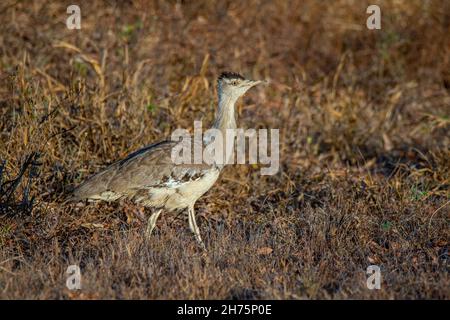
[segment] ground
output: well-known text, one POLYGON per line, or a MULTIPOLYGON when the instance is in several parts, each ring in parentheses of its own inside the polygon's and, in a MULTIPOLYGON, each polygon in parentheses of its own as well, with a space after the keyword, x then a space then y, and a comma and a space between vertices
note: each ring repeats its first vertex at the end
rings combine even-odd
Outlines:
POLYGON ((450 85, 450 2, 446 1, 253 1, 78 1, 81 11, 81 30, 71 30, 66 27, 68 1, 1 2, 0 7, 0 290, 0 298, 74 299, 115 298, 158 299, 382 299, 450 299, 449 259, 450 85), (193 120, 202 120, 205 126, 212 122, 217 99, 215 82, 221 71, 237 71, 252 79, 270 79, 270 86, 253 88, 237 105, 239 128, 280 128, 280 171, 274 176, 261 176, 259 165, 234 165, 226 168, 214 187, 196 205, 199 227, 208 249, 204 254, 187 228, 187 215, 162 214, 150 241, 143 236, 149 211, 129 203, 62 204, 64 194, 91 174, 140 147, 165 138, 176 128, 193 128, 193 120), (66 286, 68 265, 79 265, 82 276, 82 290, 69 290, 66 286), (381 30, 369 30, 366 26, 368 4, 378 4, 381 9, 381 30), (381 289, 368 290, 366 269, 370 264, 381 267, 381 289))

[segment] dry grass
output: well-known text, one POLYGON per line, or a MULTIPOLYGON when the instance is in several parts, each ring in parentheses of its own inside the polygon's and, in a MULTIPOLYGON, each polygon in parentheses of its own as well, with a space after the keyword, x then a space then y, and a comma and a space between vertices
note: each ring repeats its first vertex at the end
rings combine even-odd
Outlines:
POLYGON ((365 28, 367 2, 361 1, 271 1, 256 0, 195 2, 137 1, 81 2, 82 30, 76 31, 65 29, 67 3, 1 1, 0 8, 0 207, 0 298, 215 298, 326 298, 450 298, 449 260, 450 72, 450 5, 443 1, 374 1, 382 7, 382 30, 370 31, 365 28), (281 168, 276 176, 261 177, 258 168, 243 165, 228 167, 215 187, 197 203, 199 225, 209 251, 203 255, 188 230, 185 218, 163 215, 150 243, 143 238, 145 223, 134 213, 140 209, 128 203, 63 206, 60 200, 66 190, 114 160, 150 142, 167 137, 175 127, 192 128, 194 120, 212 121, 215 104, 215 77, 223 70, 239 71, 256 79, 271 78, 271 87, 254 89, 238 106, 240 127, 280 128, 281 168), (65 270, 70 263, 82 266, 83 290, 74 293, 65 288, 65 270), (366 288, 366 267, 373 263, 382 267, 382 289, 371 291, 366 288))

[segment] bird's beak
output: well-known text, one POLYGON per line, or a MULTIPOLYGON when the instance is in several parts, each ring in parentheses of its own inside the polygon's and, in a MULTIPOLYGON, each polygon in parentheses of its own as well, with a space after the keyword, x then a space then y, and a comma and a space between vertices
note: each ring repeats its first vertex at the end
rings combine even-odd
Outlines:
POLYGON ((258 80, 247 80, 245 85, 249 88, 253 87, 260 84, 268 84, 268 81, 258 80))

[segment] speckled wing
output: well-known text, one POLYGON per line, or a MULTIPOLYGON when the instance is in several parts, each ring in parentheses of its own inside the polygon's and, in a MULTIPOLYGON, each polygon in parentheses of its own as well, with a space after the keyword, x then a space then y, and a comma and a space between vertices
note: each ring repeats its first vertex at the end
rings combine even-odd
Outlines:
POLYGON ((92 176, 74 190, 72 194, 67 201, 77 201, 85 199, 113 201, 122 198, 132 198, 135 194, 144 189, 148 189, 156 187, 167 187, 172 188, 181 183, 200 178, 201 176, 212 169, 212 166, 205 164, 174 164, 171 158, 172 148, 179 142, 169 141, 163 141, 146 147, 132 153, 122 160, 116 162, 111 165, 102 171, 92 176))

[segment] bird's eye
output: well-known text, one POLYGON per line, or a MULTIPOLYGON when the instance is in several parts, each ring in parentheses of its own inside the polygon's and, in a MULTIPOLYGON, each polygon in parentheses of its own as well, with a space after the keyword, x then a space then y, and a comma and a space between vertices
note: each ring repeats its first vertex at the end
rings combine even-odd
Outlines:
POLYGON ((238 82, 237 80, 233 80, 232 82, 231 80, 231 85, 235 86, 239 83, 238 82))

